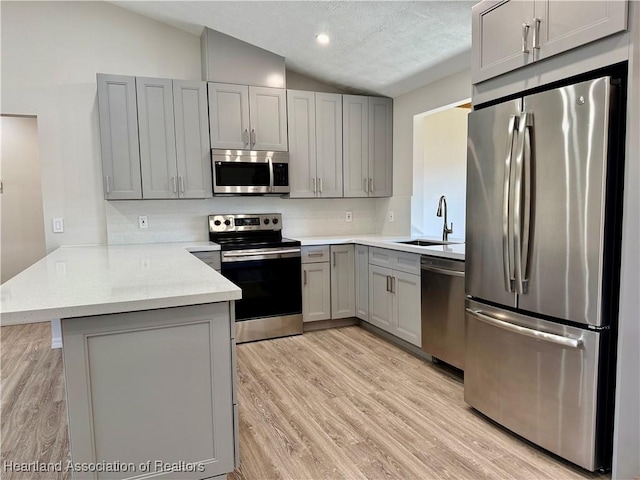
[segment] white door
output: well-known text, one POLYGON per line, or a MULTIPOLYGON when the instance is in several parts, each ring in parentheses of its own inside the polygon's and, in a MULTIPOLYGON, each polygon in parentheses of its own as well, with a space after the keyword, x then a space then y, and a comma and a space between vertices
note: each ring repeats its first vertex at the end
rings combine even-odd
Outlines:
POLYGON ((302 264, 303 298, 303 321, 307 322, 331 319, 331 300, 330 277, 330 266, 329 262, 324 262, 320 263, 302 264))
POLYGON ((246 150, 250 149, 250 142, 249 97, 249 88, 245 85, 241 85, 214 83, 208 83, 209 115, 211 148, 246 150))
POLYGON ((289 152, 289 176, 291 191, 290 198, 308 198, 315 197, 317 189, 316 166, 316 125, 315 92, 288 90, 287 97, 289 152))
POLYGON ((136 86, 138 110, 138 121, 140 141, 140 152, 143 198, 149 199, 178 198, 178 186, 175 135, 175 124, 173 106, 173 93, 172 80, 165 79, 136 77, 136 86))
POLYGON ((208 118, 206 83, 199 81, 185 81, 173 80, 173 93, 174 105, 179 194, 180 198, 212 198, 212 173, 208 118))
POLYGON ((370 323, 390 333, 394 333, 393 318, 393 300, 391 290, 391 286, 392 270, 374 265, 369 265, 369 318, 370 323))
POLYGON ((249 86, 250 139, 252 150, 281 151, 288 151, 286 111, 286 93, 285 89, 249 86))
POLYGON ((316 132, 318 187, 318 197, 343 197, 342 132, 342 94, 316 93, 316 132))
POLYGON ((339 245, 331 246, 331 305, 332 319, 346 318, 355 316, 355 252, 354 245, 339 245))
POLYGON ((1 283, 6 281, 45 256, 45 239, 40 166, 38 143, 37 121, 35 117, 16 117, 0 116, 0 133, 1 138, 0 169, 2 176, 0 180, 0 211, 1 257, 0 261, 1 283))
POLYGON ((419 347, 421 346, 421 276, 393 270, 393 276, 392 287, 394 299, 395 335, 419 347))
POLYGON ((388 98, 369 97, 369 175, 370 179, 369 196, 378 197, 390 197, 392 193, 393 149, 392 145, 393 129, 393 100, 388 98))
POLYGON ((368 133, 369 123, 369 96, 343 95, 343 173, 344 197, 367 197, 369 193, 369 137, 368 133))

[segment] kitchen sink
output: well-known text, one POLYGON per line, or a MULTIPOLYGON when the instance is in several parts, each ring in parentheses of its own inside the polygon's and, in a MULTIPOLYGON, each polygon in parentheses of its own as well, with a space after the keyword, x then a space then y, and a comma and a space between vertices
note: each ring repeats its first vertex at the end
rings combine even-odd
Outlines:
POLYGON ((407 244, 421 246, 432 246, 445 245, 456 244, 456 242, 450 242, 431 240, 411 240, 413 241, 408 241, 394 242, 396 243, 407 244))

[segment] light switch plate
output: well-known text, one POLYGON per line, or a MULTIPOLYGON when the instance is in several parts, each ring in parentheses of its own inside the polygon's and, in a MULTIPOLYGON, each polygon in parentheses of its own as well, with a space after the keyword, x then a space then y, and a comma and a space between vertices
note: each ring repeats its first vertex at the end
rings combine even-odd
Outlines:
POLYGON ((346 222, 352 222, 353 218, 352 216, 352 212, 350 211, 346 211, 346 217, 345 215, 346 222))
POLYGON ((390 223, 394 222, 394 213, 393 211, 389 211, 388 214, 388 220, 390 223))
POLYGON ((63 218, 54 218, 52 219, 53 231, 55 233, 63 233, 64 231, 64 223, 63 218))

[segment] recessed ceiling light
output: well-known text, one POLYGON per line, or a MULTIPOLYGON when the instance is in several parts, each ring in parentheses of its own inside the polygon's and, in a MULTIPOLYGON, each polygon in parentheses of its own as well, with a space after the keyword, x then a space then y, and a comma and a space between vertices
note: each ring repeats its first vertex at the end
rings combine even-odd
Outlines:
POLYGON ((317 35, 316 34, 316 38, 317 42, 323 45, 329 44, 330 40, 329 36, 326 34, 322 33, 317 35))

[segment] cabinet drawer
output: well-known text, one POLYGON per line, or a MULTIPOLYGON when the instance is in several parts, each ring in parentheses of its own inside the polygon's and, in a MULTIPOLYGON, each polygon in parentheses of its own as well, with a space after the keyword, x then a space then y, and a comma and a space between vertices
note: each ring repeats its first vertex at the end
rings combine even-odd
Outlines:
POLYGON ((330 262, 330 247, 327 245, 323 245, 321 246, 307 246, 301 248, 302 263, 309 263, 330 262))
POLYGON ((374 247, 370 247, 369 252, 369 263, 375 265, 390 268, 404 272, 419 275, 420 273, 420 255, 418 254, 408 253, 392 250, 374 247))

